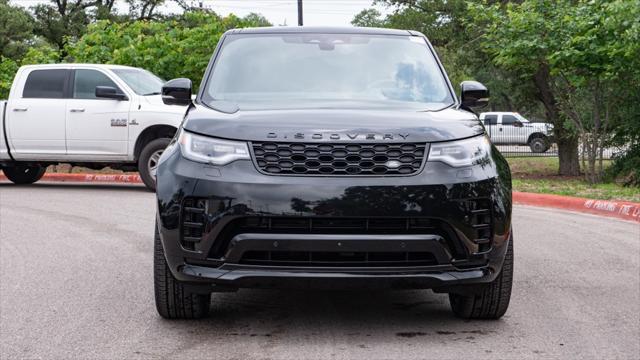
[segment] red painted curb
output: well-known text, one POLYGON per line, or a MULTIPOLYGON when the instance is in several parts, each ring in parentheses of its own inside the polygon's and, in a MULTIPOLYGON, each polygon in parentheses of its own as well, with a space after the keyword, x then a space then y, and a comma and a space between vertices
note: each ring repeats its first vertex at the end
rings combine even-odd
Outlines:
MULTIPOLYGON (((513 192, 513 201, 517 204, 555 208, 599 215, 640 222, 640 203, 620 201, 597 200, 557 195, 517 192, 513 192)), ((86 182, 109 183, 142 183, 140 176, 136 174, 91 174, 71 173, 67 174, 57 173, 46 173, 42 179, 43 181, 66 182, 86 182)), ((0 173, 0 180, 7 180, 4 175, 0 173)))
POLYGON ((598 200, 558 195, 517 192, 513 192, 513 202, 519 204, 554 208, 593 214, 603 216, 613 217, 633 221, 640 222, 640 203, 624 201, 620 201, 598 200))
MULTIPOLYGON (((41 181, 68 182, 87 182, 110 183, 142 183, 140 176, 136 174, 94 174, 72 173, 47 173, 42 177, 41 181)), ((6 180, 6 177, 2 174, 0 174, 0 180, 6 180)))

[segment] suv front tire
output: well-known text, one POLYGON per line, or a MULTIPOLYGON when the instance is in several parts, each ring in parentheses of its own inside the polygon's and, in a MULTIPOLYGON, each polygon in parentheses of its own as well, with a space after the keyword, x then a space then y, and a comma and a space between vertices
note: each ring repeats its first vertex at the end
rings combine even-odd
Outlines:
POLYGON ((156 223, 154 239, 154 291, 156 307, 158 312, 163 318, 170 319, 195 319, 207 317, 209 313, 211 294, 201 294, 192 292, 182 283, 177 280, 172 274, 166 260, 156 223))
POLYGON ((456 316, 466 319, 499 319, 504 315, 509 305, 512 290, 513 272, 513 235, 511 235, 501 272, 494 281, 484 286, 479 293, 471 295, 465 295, 450 293, 449 298, 452 310, 456 316))

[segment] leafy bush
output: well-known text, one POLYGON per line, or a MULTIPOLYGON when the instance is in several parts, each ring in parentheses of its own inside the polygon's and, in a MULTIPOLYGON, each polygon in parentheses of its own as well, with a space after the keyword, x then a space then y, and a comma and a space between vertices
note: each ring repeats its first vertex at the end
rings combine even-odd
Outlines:
POLYGON ((629 150, 615 157, 612 165, 607 170, 607 175, 610 180, 618 180, 622 181, 624 185, 640 187, 640 143, 636 143, 631 145, 629 150))
POLYGON ((14 76, 19 66, 15 61, 4 57, 0 56, 0 99, 6 99, 8 96, 14 76))

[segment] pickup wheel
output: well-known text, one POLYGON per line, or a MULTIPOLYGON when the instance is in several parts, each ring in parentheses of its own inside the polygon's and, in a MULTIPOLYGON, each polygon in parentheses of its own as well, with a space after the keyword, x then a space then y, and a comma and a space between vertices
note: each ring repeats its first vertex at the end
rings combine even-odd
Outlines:
POLYGON ((207 317, 209 313, 211 294, 204 294, 194 293, 188 290, 184 284, 175 279, 170 270, 167 264, 156 223, 154 246, 154 290, 156 307, 158 312, 163 318, 170 319, 195 319, 207 317))
POLYGON ((155 191, 156 187, 156 173, 159 160, 164 150, 168 145, 172 139, 166 138, 160 138, 149 142, 141 151, 138 161, 138 170, 143 182, 150 190, 155 191))
POLYGON ((36 182, 41 179, 46 171, 46 167, 39 165, 32 165, 16 164, 18 165, 7 167, 3 167, 2 169, 6 177, 12 182, 17 185, 31 184, 36 182))
POLYGON ((550 147, 549 142, 547 138, 543 136, 539 136, 531 139, 528 144, 530 148, 533 153, 543 153, 547 151, 550 147))
POLYGON ((479 293, 472 295, 465 295, 450 293, 449 298, 451 307, 455 315, 461 318, 468 319, 498 319, 504 315, 509 305, 511 295, 513 275, 513 236, 511 236, 509 242, 502 269, 497 278, 492 282, 486 285, 479 293))

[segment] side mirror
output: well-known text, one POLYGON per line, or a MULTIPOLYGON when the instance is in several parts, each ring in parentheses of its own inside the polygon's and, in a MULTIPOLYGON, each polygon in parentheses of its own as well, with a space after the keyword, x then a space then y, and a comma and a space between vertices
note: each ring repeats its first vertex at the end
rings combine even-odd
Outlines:
POLYGON ((102 98, 118 100, 128 100, 127 96, 126 95, 115 88, 110 86, 96 86, 95 91, 95 96, 98 98, 102 98))
POLYGON ((522 122, 520 121, 515 121, 513 124, 514 127, 522 127, 524 126, 522 122))
POLYGON ((489 90, 482 84, 478 82, 474 81, 463 81, 460 86, 461 86, 461 103, 462 107, 469 109, 474 108, 479 108, 483 107, 487 105, 489 101, 489 90))
POLYGON ((187 105, 191 104, 192 88, 192 83, 190 79, 184 78, 176 78, 178 79, 173 79, 164 84, 162 88, 162 99, 165 105, 187 105))

